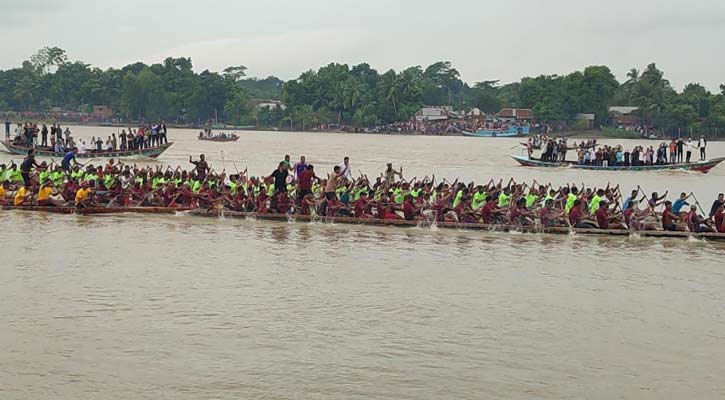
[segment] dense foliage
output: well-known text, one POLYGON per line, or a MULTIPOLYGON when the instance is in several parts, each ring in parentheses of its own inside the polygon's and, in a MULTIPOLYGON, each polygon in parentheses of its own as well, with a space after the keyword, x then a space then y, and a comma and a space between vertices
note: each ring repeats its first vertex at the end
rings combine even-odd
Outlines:
POLYGON ((274 77, 263 79, 245 77, 245 66, 229 67, 221 73, 206 71, 195 73, 189 58, 168 58, 161 64, 146 65, 138 62, 119 69, 102 70, 79 61, 70 62, 62 48, 43 48, 19 68, 0 71, 0 110, 45 110, 56 107, 68 110, 86 110, 95 105, 110 105, 118 117, 127 120, 145 120, 162 119, 179 123, 203 123, 215 119, 232 124, 292 127, 305 130, 320 124, 371 126, 409 120, 423 105, 447 105, 466 110, 476 107, 487 113, 493 113, 504 107, 531 108, 540 122, 572 122, 578 113, 594 113, 596 126, 610 124, 607 109, 612 105, 640 107, 638 114, 646 124, 663 131, 684 130, 712 133, 725 133, 725 86, 720 87, 721 93, 712 93, 697 83, 688 84, 681 93, 676 92, 655 64, 650 64, 642 71, 632 68, 626 81, 620 84, 607 66, 593 66, 565 75, 544 75, 504 85, 494 80, 467 84, 450 62, 437 62, 425 68, 414 66, 398 72, 390 70, 381 74, 366 63, 353 66, 333 63, 316 70, 304 72, 296 79, 286 82, 274 77), (252 99, 281 99, 287 108, 257 109, 252 99))

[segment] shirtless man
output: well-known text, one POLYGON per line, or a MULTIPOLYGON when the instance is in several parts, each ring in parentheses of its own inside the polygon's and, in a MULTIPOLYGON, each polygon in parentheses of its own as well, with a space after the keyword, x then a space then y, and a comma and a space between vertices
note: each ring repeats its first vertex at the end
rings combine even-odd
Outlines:
POLYGON ((662 213, 662 228, 666 231, 685 231, 685 227, 681 224, 677 224, 676 221, 681 221, 681 217, 675 214, 672 210, 672 201, 665 201, 665 208, 662 213))

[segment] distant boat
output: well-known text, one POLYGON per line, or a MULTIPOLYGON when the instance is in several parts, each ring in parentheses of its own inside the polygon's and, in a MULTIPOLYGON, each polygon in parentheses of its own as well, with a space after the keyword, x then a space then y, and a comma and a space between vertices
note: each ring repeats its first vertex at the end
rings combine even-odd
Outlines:
POLYGON ((253 125, 243 126, 239 126, 220 124, 213 124, 212 123, 211 128, 217 130, 252 130, 256 128, 257 127, 253 125))
POLYGON ((517 126, 513 125, 505 129, 481 129, 475 132, 471 132, 463 131, 463 136, 478 137, 512 137, 528 135, 530 130, 529 126, 526 125, 522 126, 517 126))
MULTIPOLYGON (((103 151, 99 152, 94 151, 76 154, 76 158, 86 159, 99 158, 112 158, 139 157, 156 158, 171 146, 174 142, 170 142, 156 147, 132 150, 103 151)), ((49 157, 62 158, 67 152, 55 152, 47 148, 36 147, 35 150, 35 155, 39 157, 49 157)), ((15 145, 7 141, 0 141, 11 153, 22 155, 26 155, 29 149, 27 146, 15 145)))
POLYGON ((602 166, 578 164, 574 161, 552 162, 547 162, 532 158, 521 156, 512 155, 511 157, 523 166, 530 167, 557 168, 566 168, 599 171, 675 171, 680 170, 701 172, 706 173, 713 168, 725 160, 725 157, 692 163, 666 164, 655 164, 630 166, 602 166))
POLYGON ((200 136, 199 135, 198 140, 208 141, 219 142, 231 142, 238 141, 240 137, 236 135, 228 135, 224 136, 214 136, 210 137, 200 136))

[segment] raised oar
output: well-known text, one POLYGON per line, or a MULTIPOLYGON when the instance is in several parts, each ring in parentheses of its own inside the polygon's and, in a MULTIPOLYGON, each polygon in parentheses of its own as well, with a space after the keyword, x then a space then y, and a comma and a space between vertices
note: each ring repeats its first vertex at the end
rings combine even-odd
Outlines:
POLYGON ((220 156, 223 164, 223 168, 225 171, 225 154, 223 150, 224 149, 220 150, 220 156))
POLYGON ((691 194, 696 203, 696 204, 705 218, 706 217, 708 216, 703 209, 700 204, 697 198, 693 192, 691 192, 691 194))
MULTIPOLYGON (((649 203, 648 205, 649 210, 650 208, 652 215, 657 219, 658 223, 660 220, 659 216, 658 216, 654 207, 649 207, 649 203)), ((647 198, 647 192, 639 185, 638 184, 638 189, 645 197, 646 200, 647 198)))

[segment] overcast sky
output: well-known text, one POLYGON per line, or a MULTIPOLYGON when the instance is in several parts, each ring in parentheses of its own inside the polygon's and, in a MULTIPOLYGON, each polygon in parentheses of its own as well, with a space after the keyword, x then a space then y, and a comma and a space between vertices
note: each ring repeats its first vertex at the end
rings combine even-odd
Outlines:
POLYGON ((516 1, 458 0, 262 0, 201 0, 3 0, 0 6, 1 69, 16 67, 39 48, 46 45, 63 47, 73 60, 81 60, 100 67, 119 67, 135 61, 160 62, 166 57, 191 57, 196 70, 209 69, 219 71, 228 66, 244 64, 253 76, 275 75, 286 80, 297 77, 302 71, 334 62, 350 63, 368 62, 380 72, 415 65, 427 65, 438 60, 451 60, 467 82, 497 79, 507 82, 541 74, 563 74, 595 64, 608 64, 621 81, 631 67, 643 68, 654 60, 678 89, 688 82, 698 82, 715 91, 725 78, 725 0, 520 0, 516 1))

